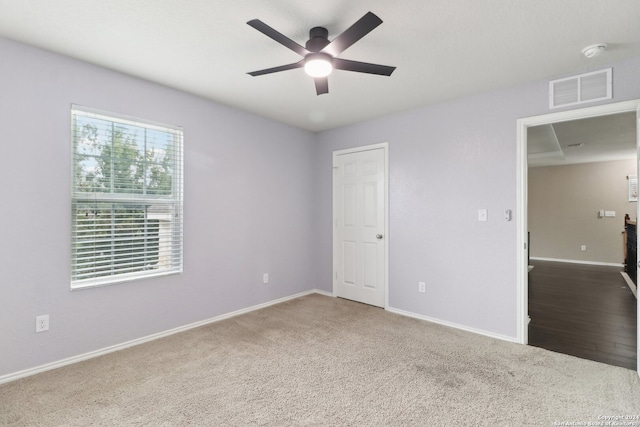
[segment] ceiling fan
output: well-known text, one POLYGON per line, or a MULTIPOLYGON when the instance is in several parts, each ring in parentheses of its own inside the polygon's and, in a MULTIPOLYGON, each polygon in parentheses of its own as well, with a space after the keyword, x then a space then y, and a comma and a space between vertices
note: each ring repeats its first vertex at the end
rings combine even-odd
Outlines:
POLYGON ((380 18, 371 12, 369 12, 332 41, 328 41, 328 30, 323 27, 314 27, 309 32, 309 38, 304 47, 280 33, 258 19, 251 20, 246 23, 286 47, 304 57, 302 60, 294 63, 247 73, 253 76, 258 76, 298 68, 304 68, 307 73, 314 78, 317 95, 328 93, 328 76, 334 69, 390 76, 396 67, 360 62, 337 58, 337 56, 370 32, 383 22, 380 18))

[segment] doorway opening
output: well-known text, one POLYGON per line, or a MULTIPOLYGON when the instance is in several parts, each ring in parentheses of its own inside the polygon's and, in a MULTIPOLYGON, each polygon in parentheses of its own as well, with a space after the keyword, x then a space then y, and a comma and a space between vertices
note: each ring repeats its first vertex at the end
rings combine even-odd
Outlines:
MULTIPOLYGON (((533 117, 518 120, 517 124, 518 158, 518 210, 517 216, 518 238, 518 247, 520 251, 518 257, 518 341, 524 344, 528 344, 528 326, 529 322, 528 309, 529 303, 528 299, 529 243, 528 233, 529 229, 528 214, 528 146, 529 128, 567 122, 583 119, 594 118, 624 113, 636 113, 635 124, 637 129, 638 125, 638 111, 640 104, 639 100, 618 103, 533 117)), ((631 213, 637 217, 637 210, 631 213)), ((636 148, 637 144, 637 131, 636 132, 636 148)), ((624 216, 624 211, 619 214, 624 216)))

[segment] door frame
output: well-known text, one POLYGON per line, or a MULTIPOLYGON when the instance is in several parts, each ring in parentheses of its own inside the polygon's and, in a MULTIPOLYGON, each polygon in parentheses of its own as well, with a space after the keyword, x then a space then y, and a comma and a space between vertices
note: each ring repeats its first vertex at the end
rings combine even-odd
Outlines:
POLYGON ((389 240, 389 146, 388 142, 383 142, 375 144, 333 151, 332 160, 333 169, 332 180, 332 236, 333 241, 332 248, 332 254, 333 272, 332 276, 333 284, 332 291, 335 297, 336 293, 335 288, 336 284, 337 266, 336 258, 338 253, 336 246, 338 242, 337 235, 337 225, 336 202, 337 192, 335 187, 336 183, 335 177, 337 172, 337 157, 340 155, 382 149, 384 154, 384 221, 384 237, 383 241, 384 247, 384 295, 384 309, 387 310, 389 306, 389 240))
MULTIPOLYGON (((528 242, 527 235, 528 227, 527 198, 528 184, 527 141, 527 127, 534 126, 628 112, 637 112, 640 107, 640 99, 621 102, 530 117, 517 120, 517 230, 517 246, 518 250, 517 263, 517 343, 528 344, 528 242)), ((640 131, 638 127, 638 113, 636 118, 637 138, 637 148, 640 147, 640 131)), ((640 207, 636 211, 640 219, 640 207)), ((638 355, 640 360, 640 345, 638 355)), ((640 315, 637 323, 640 323, 640 315)))

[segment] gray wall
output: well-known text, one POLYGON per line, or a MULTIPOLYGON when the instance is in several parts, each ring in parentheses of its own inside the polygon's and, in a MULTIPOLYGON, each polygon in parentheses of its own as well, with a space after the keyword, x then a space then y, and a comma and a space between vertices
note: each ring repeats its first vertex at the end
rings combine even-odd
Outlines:
POLYGON ((628 202, 628 175, 636 175, 637 163, 635 159, 562 166, 538 167, 529 169, 528 180, 528 222, 531 235, 530 254, 533 257, 622 264, 624 259, 622 233, 624 226, 624 213, 628 214, 635 220, 637 202, 628 202), (598 210, 616 211, 616 217, 599 218, 598 210), (581 245, 587 245, 587 252, 581 252, 581 245))
POLYGON ((313 171, 315 135, 192 96, 0 38, 0 180, 3 186, 0 219, 0 376, 160 332, 314 288, 315 260, 313 242, 313 171), (185 144, 184 211, 184 274, 78 291, 70 292, 70 191, 71 175, 70 108, 72 103, 184 127, 185 144), (35 315, 50 314, 50 332, 35 334, 35 315), (263 272, 270 272, 270 284, 262 285, 263 272))
MULTIPOLYGON (((516 119, 550 113, 548 106, 548 80, 524 86, 478 95, 321 133, 317 153, 318 276, 317 287, 326 290, 332 289, 331 226, 332 151, 351 147, 389 141, 390 162, 389 303, 391 307, 465 327, 513 339, 517 337, 516 211, 517 149, 516 119), (477 222, 478 208, 488 208, 488 222, 477 222), (508 222, 502 218, 504 209, 512 209, 514 221, 508 222), (427 293, 418 294, 418 281, 426 281, 427 293)), ((614 102, 640 98, 640 58, 614 64, 614 102)))

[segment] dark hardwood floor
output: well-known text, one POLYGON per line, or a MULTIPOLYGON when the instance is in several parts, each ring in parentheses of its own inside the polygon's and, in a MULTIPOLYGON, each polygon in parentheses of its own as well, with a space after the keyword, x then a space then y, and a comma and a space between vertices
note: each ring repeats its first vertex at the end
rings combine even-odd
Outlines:
POLYGON ((529 263, 535 267, 529 272, 529 315, 531 319, 528 330, 528 340, 530 345, 574 356, 635 370, 637 362, 636 353, 637 347, 636 299, 620 273, 622 268, 533 260, 529 263))

